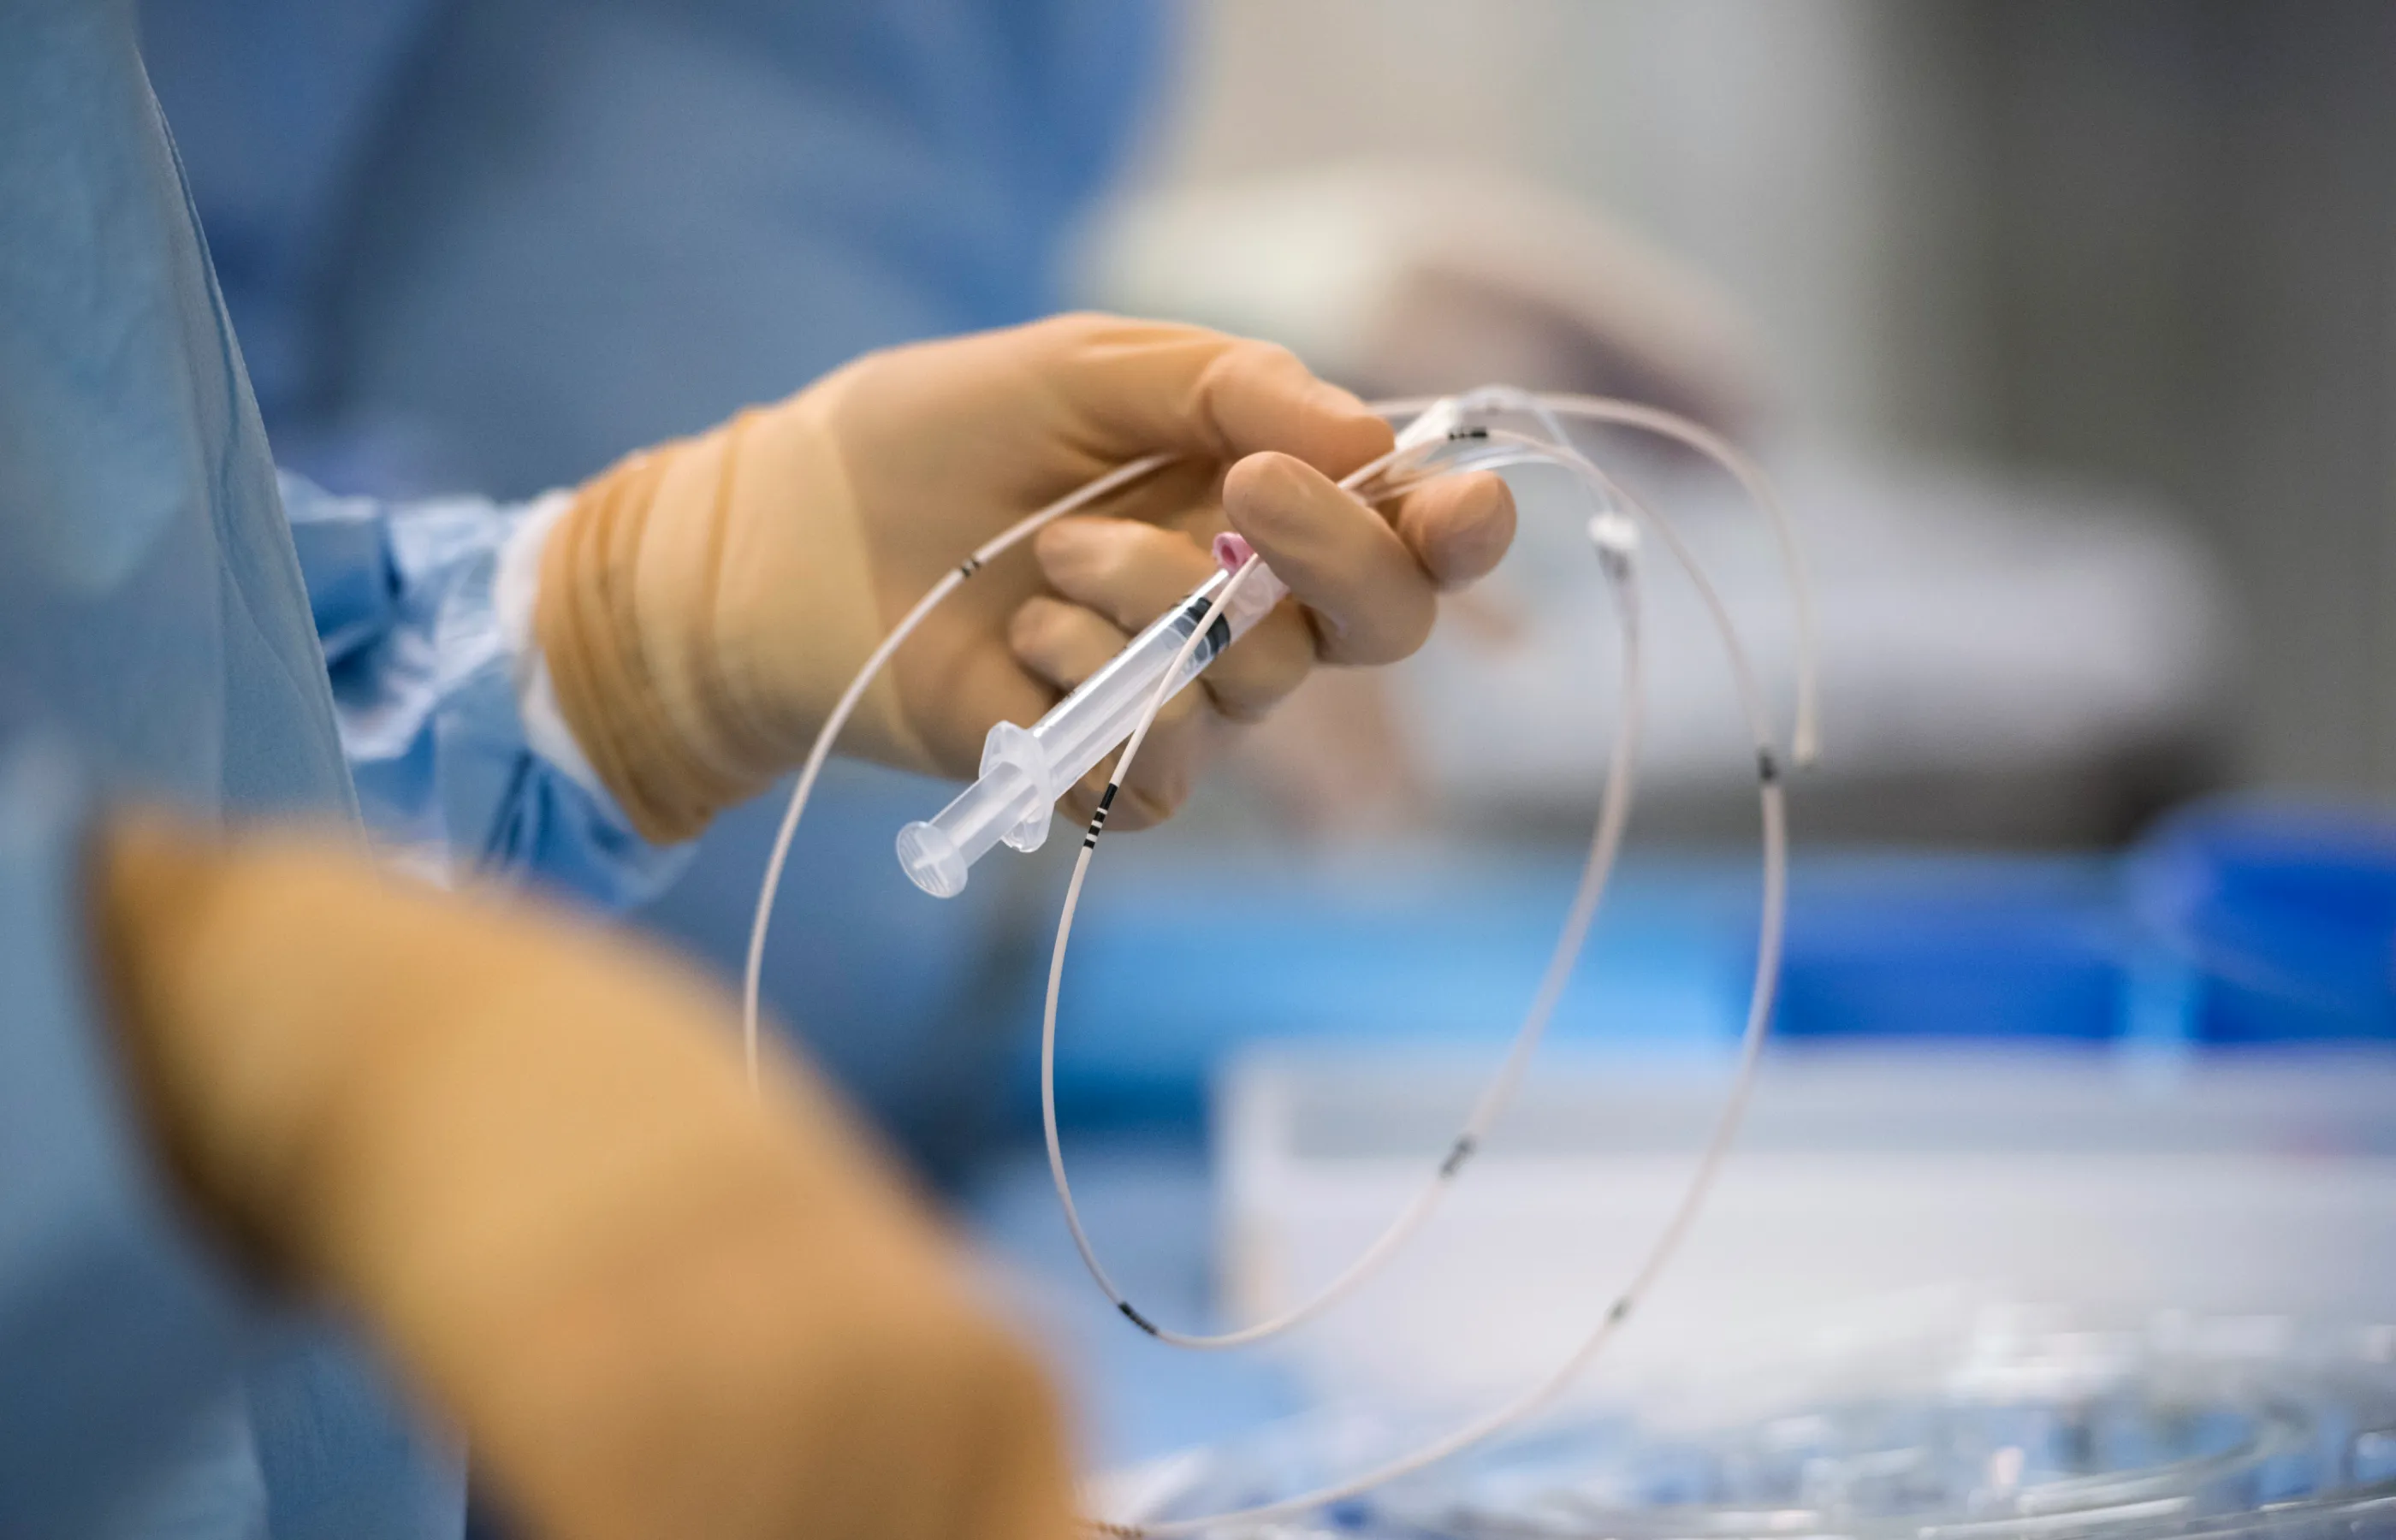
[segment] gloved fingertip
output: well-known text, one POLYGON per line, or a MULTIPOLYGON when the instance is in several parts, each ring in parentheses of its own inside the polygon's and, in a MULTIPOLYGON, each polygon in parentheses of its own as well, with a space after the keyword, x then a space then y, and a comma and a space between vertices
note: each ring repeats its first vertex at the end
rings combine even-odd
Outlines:
POLYGON ((1050 603, 1045 596, 1035 595, 1018 607, 1008 617, 1006 624, 1006 637, 1009 649, 1022 661, 1038 657, 1054 623, 1047 607, 1050 603))
POLYGON ((1328 381, 1313 380, 1307 407, 1318 420, 1313 434, 1317 449, 1303 457, 1328 476, 1343 477, 1391 450, 1395 441, 1392 427, 1351 392, 1328 381))
POLYGON ((1032 538, 1032 544, 1035 561, 1045 572, 1058 562, 1070 559, 1078 547, 1083 532, 1076 527, 1077 520, 1061 517, 1037 531, 1032 538))
POLYGON ((1309 393, 1311 408, 1336 419, 1357 419, 1387 425, 1354 393, 1333 382, 1317 378, 1311 379, 1309 393))
POLYGON ((1070 584, 1076 575, 1107 559, 1111 543, 1121 538, 1115 521, 1091 516, 1058 519, 1037 533, 1033 540, 1034 560, 1051 583, 1070 584))
POLYGON ((1445 506, 1421 533, 1418 556, 1442 588, 1462 587, 1484 577, 1499 564, 1510 548, 1517 527, 1517 510, 1509 484, 1493 472, 1469 477, 1455 487, 1445 506))
POLYGON ((1298 510, 1309 493, 1319 489, 1325 477, 1298 455, 1266 449, 1235 461, 1226 473, 1221 494, 1226 518, 1242 536, 1254 537, 1245 520, 1262 518, 1270 524, 1276 515, 1298 510))

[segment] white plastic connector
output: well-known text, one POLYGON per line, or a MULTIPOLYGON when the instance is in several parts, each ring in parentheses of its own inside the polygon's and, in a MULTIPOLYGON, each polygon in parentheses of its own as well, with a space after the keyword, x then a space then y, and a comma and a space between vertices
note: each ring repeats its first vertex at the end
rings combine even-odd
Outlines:
POLYGON ((1629 571, 1640 550, 1640 536, 1637 524, 1625 513, 1612 508, 1603 508, 1589 518, 1586 533, 1596 551, 1599 561, 1612 580, 1620 581, 1629 571))

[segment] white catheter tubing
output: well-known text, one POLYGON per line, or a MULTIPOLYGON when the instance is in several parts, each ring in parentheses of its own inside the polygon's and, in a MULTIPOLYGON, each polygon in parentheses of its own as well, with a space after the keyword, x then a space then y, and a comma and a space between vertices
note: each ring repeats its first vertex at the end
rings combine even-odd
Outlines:
POLYGON ((1787 859, 1784 790, 1777 780, 1761 786, 1764 848, 1764 889, 1756 976, 1731 1088, 1684 1193, 1641 1266, 1593 1330, 1553 1371, 1521 1394, 1423 1446, 1351 1478, 1268 1503, 1214 1514, 1150 1522, 1089 1521, 1095 1530, 1127 1540, 1192 1535, 1228 1525, 1261 1524, 1297 1517, 1429 1467, 1528 1419, 1542 1411, 1595 1361, 1677 1253, 1718 1177, 1750 1096, 1775 1001, 1785 920, 1787 859))
MULTIPOLYGON (((1756 745, 1764 850, 1764 888, 1756 968, 1737 1069, 1722 1111, 1679 1203, 1630 1281, 1591 1332, 1551 1374, 1511 1400, 1432 1441, 1353 1477, 1265 1504, 1201 1516, 1133 1523, 1094 1521, 1094 1529, 1126 1539, 1193 1535, 1225 1525, 1258 1524, 1295 1517, 1427 1467, 1515 1426, 1542 1410, 1597 1358, 1678 1250, 1711 1187, 1744 1115, 1776 998, 1786 911, 1785 796, 1771 729, 1752 668, 1712 585, 1674 534, 1575 452, 1560 446, 1557 458, 1622 498, 1664 537, 1706 597, 1736 678, 1756 745)), ((1178 1347, 1211 1348, 1251 1342, 1298 1322, 1355 1285, 1395 1248, 1382 1243, 1421 1223, 1418 1213, 1436 1204, 1453 1175, 1454 1155, 1390 1230, 1315 1298, 1260 1326, 1212 1339, 1165 1333, 1125 1302, 1102 1270, 1084 1235, 1066 1187, 1053 1109, 1053 1035, 1061 969, 1073 908, 1096 843, 1094 832, 1078 856, 1054 951, 1044 1029, 1044 1106, 1052 1168, 1077 1246, 1100 1287, 1135 1325, 1178 1347)), ((1528 1021, 1505 1066, 1476 1105, 1475 1116, 1502 1108, 1527 1056, 1528 1021)), ((1114 776, 1119 782, 1142 736, 1136 732, 1114 776)))
MULTIPOLYGON (((1621 712, 1599 816, 1577 892, 1536 995, 1503 1060, 1420 1191, 1358 1255, 1317 1293, 1276 1316, 1229 1332, 1196 1334, 1159 1325, 1138 1310, 1111 1281, 1085 1231, 1065 1169, 1054 1091, 1054 1060, 1063 967, 1072 924, 1104 819, 1103 810, 1094 816, 1068 885, 1053 949, 1044 1009, 1042 1045, 1043 1124, 1051 1173, 1072 1240, 1089 1273, 1118 1311, 1145 1332, 1178 1348, 1206 1350, 1236 1348, 1269 1340, 1327 1310, 1373 1276, 1432 1215, 1510 1100, 1537 1047, 1569 981, 1615 865, 1632 803, 1639 729, 1643 714, 1637 571, 1631 546, 1599 547, 1600 563, 1613 591, 1622 634, 1621 712)), ((1124 782, 1163 699, 1152 699, 1110 777, 1110 791, 1124 782)), ((1257 564, 1253 558, 1232 577, 1235 585, 1257 564)))
MULTIPOLYGON (((1721 596, 1673 526, 1640 504, 1567 442, 1558 414, 1650 431, 1695 449, 1730 472, 1764 512, 1778 541, 1797 615, 1798 678, 1791 750, 1795 764, 1809 763, 1817 750, 1816 648, 1812 599, 1793 531, 1767 480, 1736 449, 1699 425, 1634 403, 1497 390, 1476 393, 1494 409, 1526 411, 1556 440, 1480 428, 1456 436, 1489 442, 1418 473, 1395 465, 1408 451, 1392 452, 1341 483, 1369 492, 1374 478, 1393 468, 1381 496, 1435 475, 1540 459, 1567 467, 1598 495, 1602 518, 1591 524, 1623 631, 1623 706, 1590 856, 1554 953, 1515 1040, 1424 1192, 1320 1294, 1272 1320, 1212 1336, 1165 1331, 1145 1318, 1114 1287, 1084 1233, 1066 1176, 1056 1117, 1053 1078, 1055 1032, 1070 928, 1105 818, 1105 802, 1085 834, 1060 914, 1044 1013, 1043 1117, 1053 1176, 1077 1246, 1096 1281, 1118 1309, 1146 1333, 1180 1347, 1221 1349, 1263 1340, 1326 1308, 1376 1270, 1425 1220, 1512 1095, 1570 976, 1617 857, 1630 812, 1642 708, 1636 543, 1603 536, 1604 509, 1629 509, 1693 578, 1723 642, 1756 748, 1763 824, 1764 893, 1755 975, 1734 1082, 1686 1190, 1649 1253, 1595 1329, 1555 1371, 1524 1393, 1430 1444, 1350 1480, 1258 1507, 1220 1514, 1138 1524, 1096 1523, 1115 1535, 1184 1535, 1226 1523, 1261 1522, 1297 1515, 1429 1466, 1539 1411, 1597 1356, 1677 1250, 1713 1183, 1746 1108, 1771 1015, 1785 923, 1787 849, 1780 754, 1758 678, 1721 596)), ((744 1049, 752 1083, 758 1075, 760 979, 771 912, 797 827, 831 750, 872 680, 932 610, 984 564, 1052 521, 1163 467, 1171 457, 1151 456, 1122 466, 1004 530, 940 579, 900 620, 852 679, 809 750, 769 856, 753 921, 744 977, 744 1049)), ((1154 719, 1204 632, 1190 637, 1127 740, 1111 775, 1109 796, 1125 781, 1154 719)), ((1252 555, 1218 591, 1225 604, 1260 565, 1252 555)), ((1433 402, 1379 403, 1385 415, 1419 412, 1433 402)))
MULTIPOLYGON (((1790 745, 1791 764, 1800 769, 1814 764, 1819 754, 1819 655, 1818 626, 1810 575, 1792 519, 1770 479, 1749 455, 1720 434, 1684 417, 1637 402, 1574 393, 1541 393, 1498 388, 1466 393, 1487 401, 1494 409, 1520 411, 1539 419, 1561 443, 1566 439, 1557 417, 1572 417, 1604 425, 1626 428, 1674 442, 1699 454, 1731 476, 1770 527, 1794 608, 1796 683, 1790 745)), ((1415 417, 1452 398, 1418 397, 1380 400, 1368 405, 1381 416, 1395 418, 1415 417)))
POLYGON ((959 566, 946 573, 899 621, 865 661, 840 697, 811 745, 769 854, 752 921, 743 976, 743 1047, 748 1077, 753 1088, 759 1077, 760 995, 765 944, 789 850, 816 783, 833 746, 871 684, 925 617, 982 565, 1050 523, 1171 463, 1174 456, 1158 454, 1129 461, 1030 515, 975 550, 959 566))

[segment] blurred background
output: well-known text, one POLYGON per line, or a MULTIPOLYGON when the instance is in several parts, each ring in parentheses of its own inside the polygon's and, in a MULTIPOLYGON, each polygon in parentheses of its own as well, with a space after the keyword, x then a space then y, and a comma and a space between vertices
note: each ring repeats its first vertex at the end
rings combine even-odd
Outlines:
MULTIPOLYGON (((1871 1061, 1808 1134, 1863 1216, 1899 1155, 1921 1067, 1951 1094, 1995 1056, 2044 1066, 1989 1088, 1946 1196, 1969 1215, 1979 1156, 2140 1104, 2143 1129, 2226 1128, 2206 1160, 2341 1162, 2352 1206, 2319 1217, 2309 1277, 2385 1280, 2392 1120, 2352 1102, 2396 1027, 2396 9, 2366 0, 2270 7, 2230 0, 910 0, 906 4, 153 0, 147 46, 279 458, 339 490, 535 493, 805 381, 865 349, 1088 303, 1272 336, 1366 394, 1437 393, 1485 382, 1628 394, 1690 412, 1750 445, 1784 485, 1820 586, 1827 758, 1791 790, 1800 861, 1776 1069, 1871 1061), (2271 1055, 2262 1109, 2221 1089, 2271 1055)), ((1118 1275, 1178 1320, 1269 1304, 1308 1272, 1260 1237, 1346 1232, 1294 1199, 1292 1110, 1368 1081, 1411 1109, 1501 1041, 1528 995, 1593 816, 1613 716, 1608 622, 1572 521, 1527 485, 1523 548, 1418 659, 1380 676, 1324 676, 1248 742, 1172 830, 1107 847, 1070 978, 1059 1091, 1118 1275), (1220 1008, 1223 957, 1243 959, 1239 1009, 1220 1008)), ((1005 1260, 1000 1269, 1084 1374, 1098 1456, 1147 1454, 1281 1409, 1358 1361, 1328 1348, 1301 1370, 1154 1361, 1082 1298, 1034 1159, 1028 1046, 1065 852, 993 858, 945 906, 905 884, 889 843, 943 788, 852 767, 802 837, 765 976, 773 1005, 1005 1260)), ((1688 593, 1657 574, 1650 738, 1635 855, 1557 1029, 1573 1061, 1704 1086, 1735 1041, 1753 956, 1753 780, 1715 649, 1688 593)), ((2146 1164, 2076 1219, 1995 1189, 1975 1245, 1838 1277, 1837 1290, 2012 1281, 2065 1294, 2130 1275, 2003 1264, 2089 1251, 2089 1233, 2149 1234, 2148 1294, 2274 1243, 2283 1188, 2170 1223, 2138 1205, 2184 1181, 2146 1164)), ((1789 605, 1754 517, 1697 468, 1612 437, 1591 445, 1687 531, 1786 688, 1789 605)), ((645 923, 733 974, 777 808, 773 798, 725 818, 645 923)), ((2282 1282, 2238 1271, 2209 1306, 2265 1309, 2282 1282)), ((2367 1310, 2363 1281, 2285 1308, 2367 1310)))

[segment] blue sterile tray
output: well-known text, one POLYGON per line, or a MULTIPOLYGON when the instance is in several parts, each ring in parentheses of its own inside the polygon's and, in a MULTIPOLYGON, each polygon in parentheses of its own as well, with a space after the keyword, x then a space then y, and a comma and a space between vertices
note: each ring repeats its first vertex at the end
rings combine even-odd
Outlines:
MULTIPOLYGON (((1776 1039, 1783 1045, 1865 1039, 2076 1042, 2098 1052, 2129 1040, 2191 1046, 2396 1039, 2396 823, 2362 811, 2221 803, 2188 809, 2123 856, 1809 856, 1795 866, 1776 1039)), ((1078 922, 1060 1033, 1058 1082, 1068 1121, 1146 1123, 1200 1116, 1207 1076, 1229 1049, 1253 1041, 1351 1039, 1384 1042, 1502 1043, 1533 989, 1577 874, 1574 856, 1417 856, 1330 866, 1251 855, 1207 859, 1184 851, 1154 860, 1128 852, 1095 886, 1078 922)), ((1738 1034, 1753 958, 1757 880, 1751 861, 1709 857, 1626 864, 1553 1027, 1556 1040, 1637 1053, 1722 1052, 1738 1034)))

